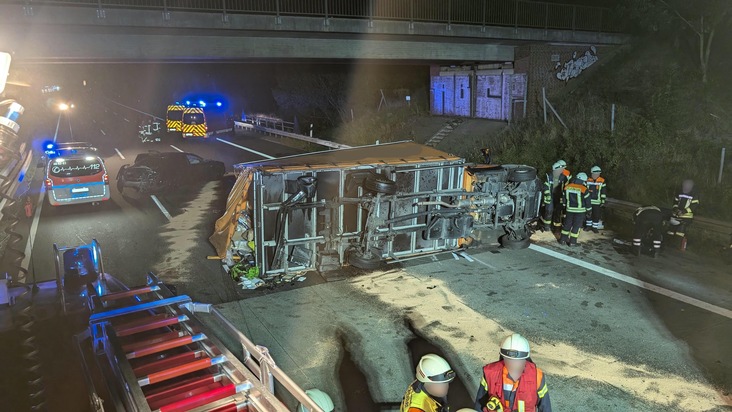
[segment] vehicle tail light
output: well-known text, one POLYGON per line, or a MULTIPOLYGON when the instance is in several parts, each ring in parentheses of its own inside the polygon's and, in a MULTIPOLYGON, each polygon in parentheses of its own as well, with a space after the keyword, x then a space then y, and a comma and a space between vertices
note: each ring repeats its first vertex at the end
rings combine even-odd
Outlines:
POLYGON ((108 174, 105 173, 103 176, 103 180, 105 184, 109 184, 109 178, 108 174))
POLYGON ((52 189, 53 185, 53 183, 50 179, 46 179, 45 183, 46 187, 46 189, 52 189))

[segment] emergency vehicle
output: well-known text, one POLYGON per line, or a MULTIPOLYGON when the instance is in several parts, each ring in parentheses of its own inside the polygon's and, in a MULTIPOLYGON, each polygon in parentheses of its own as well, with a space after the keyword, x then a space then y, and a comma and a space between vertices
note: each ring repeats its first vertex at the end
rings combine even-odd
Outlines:
POLYGON ((50 160, 46 169, 46 177, 45 184, 49 203, 53 206, 87 203, 95 203, 109 200, 111 196, 107 171, 102 159, 98 156, 87 153, 57 157, 50 160))
POLYGON ((182 132, 182 118, 185 106, 177 103, 175 104, 167 106, 166 125, 168 131, 177 132, 182 132))
POLYGON ((182 116, 182 137, 206 137, 207 130, 207 126, 205 114, 203 108, 197 107, 188 107, 184 109, 182 116))

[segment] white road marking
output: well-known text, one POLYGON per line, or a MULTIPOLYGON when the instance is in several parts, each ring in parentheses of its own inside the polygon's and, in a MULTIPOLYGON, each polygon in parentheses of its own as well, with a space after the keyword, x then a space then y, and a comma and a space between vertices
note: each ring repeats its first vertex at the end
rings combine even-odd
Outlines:
POLYGON ((177 147, 173 145, 171 145, 169 146, 176 150, 180 152, 184 152, 184 151, 177 147))
POLYGON ((127 122, 131 122, 126 118, 123 119, 127 122))
MULTIPOLYGON (((46 196, 45 185, 41 185, 39 197, 36 204, 35 211, 33 219, 31 226, 28 240, 25 251, 25 256, 21 264, 21 267, 28 268, 30 263, 31 255, 40 218, 42 207, 46 196)), ((26 283, 32 280, 30 279, 26 279, 26 283)))
POLYGON ((125 160, 125 158, 120 151, 116 148, 114 149, 121 159, 125 160))
POLYGON ((96 120, 92 119, 93 123, 96 124, 97 123, 96 120))
POLYGON ((167 210, 155 195, 151 195, 150 197, 159 208, 163 214, 169 221, 172 220, 172 217, 167 210))
POLYGON ((612 278, 644 289, 649 290, 679 301, 723 316, 732 319, 732 310, 720 307, 682 294, 653 284, 648 283, 632 277, 571 257, 544 247, 532 244, 529 248, 538 252, 593 271, 612 278))
POLYGON ((238 148, 252 153, 258 155, 267 159, 274 159, 275 157, 257 151, 228 141, 220 138, 216 138, 216 140, 221 142, 238 148))
POLYGON ((105 131, 100 129, 101 133, 106 136, 106 133, 104 132, 105 131))

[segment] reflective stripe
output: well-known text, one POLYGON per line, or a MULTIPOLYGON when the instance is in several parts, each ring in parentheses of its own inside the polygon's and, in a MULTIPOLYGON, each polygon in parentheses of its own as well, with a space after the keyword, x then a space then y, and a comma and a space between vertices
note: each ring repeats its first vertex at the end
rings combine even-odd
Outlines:
POLYGON ((504 383, 503 385, 503 389, 509 391, 513 391, 514 386, 512 384, 504 383))
POLYGON ((679 194, 678 197, 680 198, 693 199, 693 196, 688 195, 684 194, 679 194))
POLYGON ((539 397, 539 398, 543 398, 547 393, 548 392, 548 388, 546 384, 544 384, 544 385, 537 393, 539 397))

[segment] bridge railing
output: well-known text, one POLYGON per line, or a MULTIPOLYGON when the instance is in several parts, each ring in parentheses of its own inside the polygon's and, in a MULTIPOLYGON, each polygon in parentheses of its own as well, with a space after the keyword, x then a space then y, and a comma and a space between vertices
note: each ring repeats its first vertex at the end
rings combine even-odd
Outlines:
POLYGON ((388 20, 488 26, 500 26, 581 31, 612 32, 618 31, 611 16, 610 10, 606 8, 525 0, 9 0, 26 6, 41 5, 80 6, 96 7, 100 9, 115 8, 154 9, 164 11, 187 11, 216 12, 226 14, 259 14, 279 16, 317 16, 325 19, 338 18, 373 20, 388 20))

